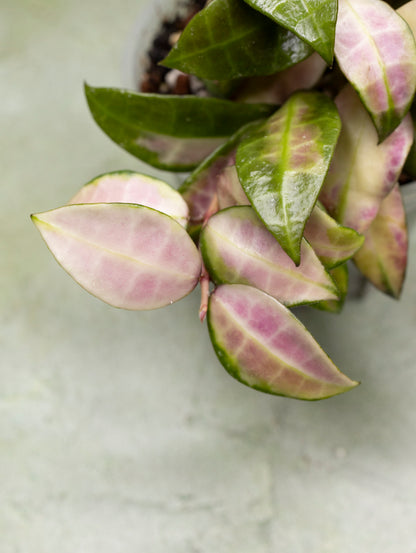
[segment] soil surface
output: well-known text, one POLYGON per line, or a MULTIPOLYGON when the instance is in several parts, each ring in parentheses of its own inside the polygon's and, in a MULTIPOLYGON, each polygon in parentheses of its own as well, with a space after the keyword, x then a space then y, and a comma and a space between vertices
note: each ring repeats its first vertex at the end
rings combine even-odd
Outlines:
POLYGON ((205 6, 207 0, 185 0, 182 5, 186 7, 187 12, 185 16, 177 16, 173 19, 165 20, 162 23, 159 31, 147 53, 149 59, 148 66, 142 80, 139 84, 139 91, 147 93, 176 94, 202 94, 203 86, 199 80, 193 77, 177 71, 158 65, 167 55, 173 46, 178 40, 181 33, 193 16, 205 6))

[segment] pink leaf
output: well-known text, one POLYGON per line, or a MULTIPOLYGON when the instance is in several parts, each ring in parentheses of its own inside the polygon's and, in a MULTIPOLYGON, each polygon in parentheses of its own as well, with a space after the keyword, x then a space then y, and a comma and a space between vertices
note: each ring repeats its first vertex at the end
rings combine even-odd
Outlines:
POLYGON ((397 181, 413 141, 413 127, 410 115, 407 115, 397 129, 382 143, 378 144, 376 132, 369 117, 352 87, 346 86, 335 100, 342 120, 342 129, 331 165, 320 194, 320 199, 332 216, 343 225, 362 233, 367 229, 376 215, 383 199, 391 190, 397 181))
POLYGON ((407 233, 405 213, 399 187, 397 184, 384 200, 376 217, 365 234, 365 243, 361 250, 355 255, 354 260, 360 271, 380 290, 396 298, 400 296, 401 291, 404 280, 407 262, 408 238, 407 233))
POLYGON ((358 92, 377 129, 380 140, 384 140, 399 124, 408 110, 416 88, 416 46, 412 33, 406 23, 387 3, 380 0, 339 0, 339 7, 335 43, 335 54, 342 71, 358 92))
POLYGON ((273 236, 266 228, 250 206, 239 206, 224 210, 211 217, 201 234, 200 246, 206 268, 215 282, 233 284, 248 284, 266 292, 285 304, 290 306, 322 300, 338 299, 337 289, 309 244, 303 239, 301 249, 301 262, 298 267, 285 252, 273 236))
POLYGON ((131 204, 111 204, 98 204, 70 205, 47 212, 32 216, 34 222, 51 251, 61 265, 81 286, 94 295, 113 306, 131 310, 154 309, 174 302, 186 295, 196 286, 201 270, 201 260, 199 252, 182 226, 168 216, 150 208, 131 204))
POLYGON ((215 290, 210 299, 208 313, 208 321, 211 339, 218 358, 229 373, 246 385, 268 393, 308 400, 321 399, 345 392, 358 385, 340 372, 301 323, 292 313, 275 299, 261 291, 249 286, 237 285, 222 285, 215 290))
POLYGON ((226 209, 224 208, 240 205, 251 205, 240 183, 235 165, 231 165, 224 168, 217 178, 217 189, 219 209, 226 209))
POLYGON ((172 217, 183 226, 186 226, 189 214, 188 206, 180 194, 165 182, 150 176, 130 171, 118 171, 99 176, 88 183, 70 200, 69 204, 98 203, 125 203, 138 204, 153 208, 172 217))
POLYGON ((236 97, 237 101, 248 103, 255 103, 260 102, 276 104, 276 105, 283 104, 290 96, 294 92, 300 90, 308 90, 314 87, 322 76, 327 66, 324 60, 316 52, 306 59, 281 72, 269 76, 248 78, 241 86, 237 92, 236 97))

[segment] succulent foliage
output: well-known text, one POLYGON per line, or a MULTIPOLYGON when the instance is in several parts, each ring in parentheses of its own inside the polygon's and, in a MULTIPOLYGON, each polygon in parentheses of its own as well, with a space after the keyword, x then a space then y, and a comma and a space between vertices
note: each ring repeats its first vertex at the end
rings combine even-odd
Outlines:
POLYGON ((65 206, 33 216, 33 220, 57 261, 86 290, 115 307, 135 310, 152 309, 171 304, 201 285, 201 320, 207 315, 209 334, 218 359, 232 376, 255 390, 306 400, 323 399, 349 390, 358 384, 340 372, 289 308, 302 304, 330 312, 340 312, 347 294, 350 259, 374 286, 397 299, 401 293, 407 262, 407 227, 399 183, 404 167, 410 177, 416 176, 416 150, 413 145, 416 78, 416 0, 398 8, 397 3, 372 0, 212 0, 191 20, 162 64, 200 79, 221 98, 140 93, 112 88, 84 87, 93 119, 114 142, 141 160, 167 171, 189 172, 178 191, 160 180, 127 170, 99 176, 84 186, 65 206))

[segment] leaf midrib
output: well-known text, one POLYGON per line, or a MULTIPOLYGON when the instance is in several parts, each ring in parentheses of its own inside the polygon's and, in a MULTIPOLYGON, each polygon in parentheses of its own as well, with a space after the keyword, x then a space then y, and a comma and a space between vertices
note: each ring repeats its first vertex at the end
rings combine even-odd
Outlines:
MULTIPOLYGON (((123 259, 138 265, 152 269, 160 269, 159 266, 147 263, 137 258, 130 257, 129 255, 118 252, 85 239, 83 237, 63 229, 57 225, 40 219, 36 216, 32 216, 36 221, 43 226, 48 227, 57 234, 66 235, 77 241, 88 245, 100 251, 103 251, 109 254, 123 259)), ((162 268, 164 272, 171 275, 183 277, 183 276, 190 277, 192 276, 165 268, 162 268)))

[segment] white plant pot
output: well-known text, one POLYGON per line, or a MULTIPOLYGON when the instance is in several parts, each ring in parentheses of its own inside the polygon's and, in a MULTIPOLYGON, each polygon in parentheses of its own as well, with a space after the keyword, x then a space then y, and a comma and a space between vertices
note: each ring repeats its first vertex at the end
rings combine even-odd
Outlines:
POLYGON ((182 0, 153 0, 147 3, 146 7, 141 11, 139 16, 133 27, 126 46, 126 51, 124 59, 123 76, 123 80, 126 87, 132 89, 137 89, 142 74, 147 62, 147 52, 163 20, 171 18, 180 13, 187 14, 186 3, 182 0))

